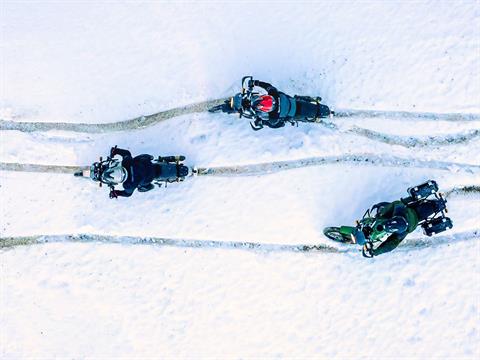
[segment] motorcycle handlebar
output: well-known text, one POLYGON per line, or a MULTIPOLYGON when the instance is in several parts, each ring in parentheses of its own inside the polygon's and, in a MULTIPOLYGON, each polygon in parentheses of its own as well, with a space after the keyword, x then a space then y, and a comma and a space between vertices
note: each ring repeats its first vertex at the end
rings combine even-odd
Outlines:
POLYGON ((242 94, 244 94, 247 90, 250 91, 254 88, 253 87, 249 87, 248 84, 246 88, 245 86, 245 82, 248 78, 248 80, 253 80, 253 76, 244 76, 242 79, 241 84, 242 82, 242 94))

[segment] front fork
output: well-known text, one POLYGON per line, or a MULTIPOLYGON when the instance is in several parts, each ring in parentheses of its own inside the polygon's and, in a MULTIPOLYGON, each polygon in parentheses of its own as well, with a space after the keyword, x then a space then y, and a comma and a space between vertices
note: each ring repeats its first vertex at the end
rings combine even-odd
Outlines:
POLYGON ((360 245, 363 245, 367 243, 372 243, 370 237, 367 238, 360 225, 359 223, 356 227, 348 226, 341 226, 339 232, 345 237, 350 237, 352 243, 360 245))
POLYGON ((364 257, 371 258, 373 257, 373 243, 369 240, 365 239, 365 235, 361 231, 357 225, 357 227, 347 226, 340 226, 340 234, 351 237, 353 243, 358 244, 363 246, 362 250, 362 254, 364 257), (359 236, 359 232, 361 232, 361 236, 359 236))

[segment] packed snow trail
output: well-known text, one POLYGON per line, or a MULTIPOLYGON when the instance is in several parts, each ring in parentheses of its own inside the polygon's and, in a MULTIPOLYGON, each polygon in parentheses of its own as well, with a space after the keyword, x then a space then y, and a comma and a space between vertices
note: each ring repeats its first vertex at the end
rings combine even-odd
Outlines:
POLYGON ((398 119, 404 121, 416 121, 420 120, 435 121, 451 121, 455 122, 462 121, 480 121, 480 114, 472 113, 442 113, 420 112, 398 111, 379 110, 345 109, 343 110, 335 111, 335 117, 348 118, 379 118, 398 119))
MULTIPOLYGON (((90 133, 100 133, 140 129, 148 127, 169 119, 180 116, 194 113, 205 112, 212 107, 223 103, 227 98, 220 98, 183 106, 149 115, 137 117, 133 119, 109 123, 76 123, 54 122, 23 122, 7 120, 0 120, 0 130, 15 130, 25 132, 57 130, 90 133)), ((375 118, 398 119, 405 121, 429 120, 436 121, 440 120, 445 121, 480 121, 480 114, 458 113, 430 113, 398 111, 360 110, 346 110, 335 111, 335 117, 344 118, 375 118)))
MULTIPOLYGON (((30 132, 56 130, 87 133, 105 133, 110 132, 143 129, 169 119, 183 115, 207 111, 211 107, 222 103, 226 99, 217 99, 184 106, 129 120, 110 123, 96 124, 88 123, 21 122, 0 120, 0 130, 15 130, 25 132, 30 132)), ((339 133, 357 135, 376 141, 407 147, 416 147, 441 146, 464 143, 480 138, 480 129, 475 129, 465 132, 453 134, 432 136, 421 138, 385 134, 357 126, 353 126, 346 129, 341 129, 333 122, 328 119, 319 119, 319 124, 339 133)), ((410 120, 474 121, 480 121, 480 114, 443 114, 412 112, 380 111, 369 110, 346 110, 335 113, 337 118, 378 118, 410 120)))
POLYGON ((33 172, 47 173, 68 174, 72 174, 79 170, 85 170, 89 168, 89 166, 84 166, 80 167, 78 166, 46 165, 36 164, 14 163, 5 163, 1 162, 0 165, 0 170, 3 171, 33 172))
POLYGON ((297 252, 313 250, 328 253, 337 253, 342 251, 339 249, 325 245, 289 245, 231 241, 175 239, 158 237, 113 236, 90 234, 81 234, 77 235, 44 235, 30 236, 4 237, 0 238, 0 249, 23 245, 29 245, 51 243, 78 242, 83 243, 98 243, 121 244, 127 245, 140 244, 194 248, 216 248, 231 249, 254 250, 269 252, 297 252))
MULTIPOLYGON (((233 166, 197 168, 197 176, 253 176, 270 174, 282 171, 314 166, 335 165, 347 164, 361 166, 397 167, 416 168, 439 170, 455 172, 460 171, 464 171, 472 174, 480 170, 480 165, 440 161, 403 158, 392 156, 379 156, 371 154, 358 154, 354 155, 350 155, 326 157, 316 157, 293 160, 279 161, 233 166)), ((31 164, 19 163, 6 163, 0 162, 0 170, 7 171, 32 172, 53 173, 73 173, 79 170, 88 169, 90 166, 72 166, 31 164)))
POLYGON ((449 171, 457 171, 461 170, 466 172, 473 173, 480 169, 480 165, 457 163, 451 162, 422 160, 403 158, 392 156, 379 156, 371 154, 357 154, 355 155, 350 155, 327 157, 316 157, 294 160, 280 161, 246 165, 203 168, 198 168, 198 175, 228 176, 237 175, 247 176, 252 175, 260 175, 269 174, 281 171, 307 167, 328 165, 343 164, 388 167, 396 167, 419 168, 449 171))
POLYGON ((142 116, 129 120, 121 121, 110 123, 66 123, 62 122, 58 123, 50 122, 21 122, 0 120, 0 130, 15 130, 25 132, 47 131, 54 130, 89 133, 105 133, 119 131, 142 129, 172 118, 188 114, 208 111, 208 109, 223 102, 226 99, 216 99, 184 106, 160 112, 150 115, 142 116))
POLYGON ((427 137, 419 137, 401 136, 382 133, 372 130, 356 126, 354 126, 346 130, 340 130, 341 133, 349 133, 368 138, 368 139, 381 142, 392 145, 397 145, 409 148, 416 147, 427 147, 453 145, 463 143, 467 143, 480 137, 480 128, 454 134, 429 136, 427 137))
MULTIPOLYGON (((338 248, 324 244, 314 245, 301 244, 297 245, 260 243, 252 242, 208 240, 200 240, 178 239, 155 237, 115 236, 91 234, 79 234, 77 235, 44 235, 5 237, 0 238, 0 249, 6 249, 18 246, 52 243, 97 243, 131 245, 149 245, 179 247, 186 248, 223 249, 232 249, 248 251, 265 252, 306 252, 337 253, 354 253, 359 251, 359 247, 342 244, 338 244, 338 248)), ((408 239, 401 243, 398 249, 405 251, 437 246, 462 241, 478 240, 480 236, 480 229, 446 235, 408 239)))

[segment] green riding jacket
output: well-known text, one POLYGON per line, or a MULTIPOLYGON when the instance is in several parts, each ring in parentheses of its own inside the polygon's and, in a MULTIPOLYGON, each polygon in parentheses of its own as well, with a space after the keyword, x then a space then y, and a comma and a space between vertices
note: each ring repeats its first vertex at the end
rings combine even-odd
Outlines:
POLYGON ((388 219, 394 216, 402 216, 406 218, 407 222, 407 231, 400 233, 393 233, 375 249, 374 248, 373 255, 376 256, 394 250, 409 233, 413 232, 416 228, 418 224, 418 217, 415 211, 409 208, 399 200, 397 200, 379 209, 378 217, 388 219))

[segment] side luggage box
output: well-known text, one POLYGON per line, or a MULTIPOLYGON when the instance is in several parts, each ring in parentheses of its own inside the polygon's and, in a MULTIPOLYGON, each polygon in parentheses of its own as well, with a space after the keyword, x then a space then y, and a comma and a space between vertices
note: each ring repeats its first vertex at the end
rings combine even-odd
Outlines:
POLYGON ((423 229, 425 235, 430 236, 434 235, 452 228, 453 226, 451 219, 447 217, 438 217, 440 218, 435 218, 421 225, 423 229))
POLYGON ((411 197, 417 200, 424 198, 426 198, 431 195, 437 192, 439 188, 438 189, 438 185, 435 180, 430 180, 418 186, 417 186, 409 188, 408 189, 407 191, 411 197))

